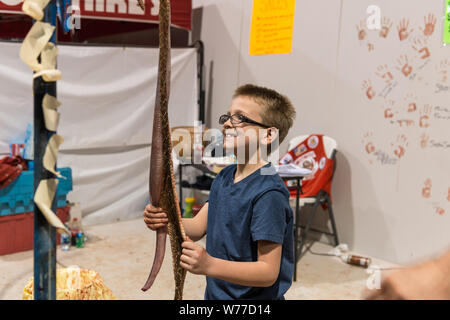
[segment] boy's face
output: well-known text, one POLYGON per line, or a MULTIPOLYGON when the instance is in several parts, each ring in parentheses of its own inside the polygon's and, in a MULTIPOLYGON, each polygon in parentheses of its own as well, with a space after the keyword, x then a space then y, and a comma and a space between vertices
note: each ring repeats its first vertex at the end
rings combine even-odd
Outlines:
MULTIPOLYGON (((246 155, 246 159, 256 151, 259 146, 258 142, 260 138, 260 130, 264 130, 264 128, 254 124, 246 123, 232 124, 231 118, 224 123, 222 131, 224 138, 224 149, 229 150, 234 152, 238 159, 238 161, 243 160, 242 156, 246 155)), ((263 123, 263 120, 260 114, 262 107, 252 99, 244 96, 238 96, 233 100, 228 112, 229 115, 239 114, 259 123, 263 123)))

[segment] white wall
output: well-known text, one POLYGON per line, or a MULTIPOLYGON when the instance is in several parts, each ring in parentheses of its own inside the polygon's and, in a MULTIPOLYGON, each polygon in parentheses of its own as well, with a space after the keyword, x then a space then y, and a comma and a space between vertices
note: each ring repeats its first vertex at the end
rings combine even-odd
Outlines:
POLYGON ((450 143, 448 125, 450 105, 449 80, 444 81, 445 59, 449 58, 448 74, 450 75, 450 47, 444 48, 439 44, 442 34, 443 1, 400 0, 396 1, 366 0, 321 1, 309 0, 297 1, 296 6, 292 53, 287 55, 248 56, 252 1, 229 0, 205 1, 194 1, 194 6, 204 6, 201 37, 205 44, 205 63, 207 67, 208 126, 218 128, 217 119, 229 106, 234 89, 239 85, 249 82, 273 88, 290 97, 297 110, 297 121, 281 147, 282 152, 287 150, 287 141, 297 135, 307 133, 323 133, 335 138, 339 145, 336 176, 333 185, 334 209, 341 241, 349 244, 353 250, 395 262, 402 263, 436 253, 450 244, 449 167, 449 148, 440 147, 450 143), (365 40, 359 41, 356 26, 368 17, 365 9, 372 4, 378 5, 383 17, 389 17, 394 23, 387 38, 381 38, 378 31, 368 31, 365 40), (385 98, 386 81, 376 75, 377 68, 386 65, 398 82, 385 98), (407 78, 396 68, 398 59, 406 53, 415 71, 407 78), (410 28, 414 29, 408 39, 400 42, 397 27, 403 17, 410 19, 410 28), (424 16, 432 13, 438 18, 433 35, 429 37, 423 35, 424 16), (370 80, 378 95, 369 100, 362 89, 364 80, 370 80), (431 57, 423 60, 412 45, 429 46, 431 57), (422 195, 425 185, 427 178, 432 182, 431 195, 427 198, 422 195), (427 127, 420 127, 419 120, 431 107, 427 127), (406 111, 409 103, 414 100, 418 109, 410 114, 406 111), (392 118, 384 118, 384 110, 390 106, 395 113, 392 118), (371 141, 376 151, 368 154, 365 147, 371 141), (448 88, 444 91, 435 94, 438 83, 448 88), (427 147, 420 143, 424 134, 429 137, 427 147), (404 146, 405 154, 398 157, 394 152, 404 146), (391 164, 381 161, 383 153, 390 158, 391 164), (397 120, 410 120, 408 125, 397 120))

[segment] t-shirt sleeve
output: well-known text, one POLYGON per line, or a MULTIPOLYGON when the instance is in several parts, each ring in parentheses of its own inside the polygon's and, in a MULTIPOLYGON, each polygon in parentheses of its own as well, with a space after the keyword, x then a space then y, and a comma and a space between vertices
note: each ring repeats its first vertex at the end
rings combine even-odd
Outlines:
POLYGON ((266 192, 257 199, 253 206, 253 213, 250 226, 252 241, 265 240, 277 243, 283 243, 284 236, 287 226, 287 221, 290 210, 289 203, 281 192, 275 190, 271 190, 266 192))

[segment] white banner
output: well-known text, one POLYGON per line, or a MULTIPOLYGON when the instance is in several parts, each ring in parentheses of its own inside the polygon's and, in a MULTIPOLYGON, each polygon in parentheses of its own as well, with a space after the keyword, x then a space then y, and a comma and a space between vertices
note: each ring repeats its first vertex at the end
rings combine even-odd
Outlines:
POLYGON ((112 148, 102 149, 99 153, 92 150, 61 151, 58 161, 60 167, 71 167, 73 175, 73 191, 68 194, 69 201, 80 203, 83 216, 83 225, 88 225, 110 223, 120 220, 125 220, 142 215, 145 205, 149 202, 148 187, 150 152, 150 147, 139 146, 126 148, 112 148))
MULTIPOLYGON (((150 152, 157 75, 158 49, 59 46, 58 68, 63 72, 63 79, 57 83, 58 99, 62 104, 57 111, 61 113, 58 132, 64 139, 59 152, 58 167, 71 167, 73 176, 73 190, 67 197, 72 202, 79 202, 83 213, 83 224, 88 225, 106 223, 140 216, 149 200, 148 187, 150 152)), ((28 68, 19 58, 20 44, 0 43, 0 153, 9 153, 9 141, 25 139, 27 123, 33 121, 32 74, 28 68)), ((169 116, 171 126, 193 125, 198 116, 197 103, 196 54, 195 49, 172 49, 172 77, 169 116)))
MULTIPOLYGON (((62 71, 63 77, 57 84, 57 99, 63 103, 58 110, 61 114, 58 131, 65 141, 60 150, 138 145, 147 144, 151 141, 158 63, 158 49, 101 47, 59 46, 58 69, 62 71)), ((0 43, 0 153, 8 153, 10 140, 24 140, 27 123, 33 121, 32 73, 19 58, 20 43, 0 43)), ((169 105, 169 117, 171 126, 188 126, 193 125, 198 116, 197 91, 197 65, 195 49, 172 49, 172 68, 171 93, 169 105)))

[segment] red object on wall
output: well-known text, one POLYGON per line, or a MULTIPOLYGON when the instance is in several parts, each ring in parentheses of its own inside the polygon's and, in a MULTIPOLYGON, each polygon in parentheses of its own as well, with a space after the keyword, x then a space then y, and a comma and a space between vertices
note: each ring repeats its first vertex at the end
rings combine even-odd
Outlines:
MULTIPOLYGON (((281 158, 279 163, 282 164, 293 163, 301 167, 310 169, 313 173, 301 181, 302 194, 299 196, 302 198, 315 196, 322 190, 326 191, 330 196, 331 201, 331 190, 334 161, 326 155, 322 134, 312 134, 294 148, 289 151, 281 158)), ((296 197, 296 187, 288 187, 291 197, 296 197)), ((287 186, 288 182, 284 182, 287 186)))
MULTIPOLYGON (((33 212, 3 216, 0 217, 0 255, 9 254, 33 249, 33 240, 34 230, 33 226, 34 220, 33 212)), ((68 222, 70 211, 70 207, 67 206, 57 209, 57 214, 63 223, 68 222)), ((57 235, 57 244, 60 244, 60 237, 57 235)))
MULTIPOLYGON (((72 12, 68 12, 75 16, 79 16, 83 19, 126 21, 142 23, 149 23, 158 24, 159 20, 158 14, 159 12, 159 1, 151 0, 143 0, 145 3, 145 11, 144 13, 138 5, 137 0, 72 0, 72 12)), ((171 0, 171 25, 175 27, 184 29, 191 30, 192 26, 192 0, 171 0)), ((0 12, 22 15, 22 0, 0 0, 0 12)))

